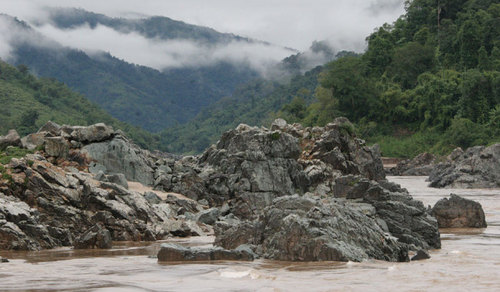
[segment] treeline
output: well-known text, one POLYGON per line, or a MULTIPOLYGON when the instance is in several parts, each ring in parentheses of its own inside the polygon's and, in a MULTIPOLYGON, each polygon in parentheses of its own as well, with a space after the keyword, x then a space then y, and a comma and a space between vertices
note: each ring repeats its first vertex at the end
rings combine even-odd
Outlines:
POLYGON ((292 121, 299 121, 309 126, 326 124, 338 116, 345 116, 355 122, 359 133, 370 141, 380 143, 383 155, 391 156, 410 157, 424 151, 443 154, 457 146, 466 147, 500 141, 500 1, 486 0, 415 0, 406 2, 406 13, 391 25, 385 24, 367 37, 368 48, 362 56, 347 56, 329 63, 319 77, 320 86, 315 89, 315 102, 308 106, 299 96, 281 109, 278 114, 292 121))
POLYGON ((117 120, 79 94, 73 91, 63 84, 51 78, 38 78, 29 73, 29 68, 23 65, 14 67, 0 60, 0 135, 4 135, 10 129, 14 128, 22 135, 35 132, 50 119, 58 124, 87 125, 102 122, 122 130, 138 144, 144 148, 155 149, 159 147, 159 138, 141 129, 117 120))

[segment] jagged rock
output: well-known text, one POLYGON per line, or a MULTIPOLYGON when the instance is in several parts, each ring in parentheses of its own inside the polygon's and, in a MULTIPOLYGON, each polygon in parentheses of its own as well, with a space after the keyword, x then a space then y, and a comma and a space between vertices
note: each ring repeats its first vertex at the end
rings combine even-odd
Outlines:
POLYGON ((109 174, 109 175, 104 174, 104 172, 100 171, 95 175, 95 177, 94 178, 102 182, 108 182, 116 184, 126 189, 128 189, 129 188, 128 183, 126 179, 124 174, 118 173, 109 174))
POLYGON ((75 127, 71 133, 71 138, 76 141, 84 143, 88 143, 99 142, 107 140, 111 138, 115 134, 111 126, 108 126, 102 123, 98 123, 87 127, 75 127))
POLYGON ((46 132, 38 132, 40 133, 35 133, 29 134, 21 139, 21 143, 23 148, 31 150, 33 150, 44 145, 47 137, 51 137, 52 136, 50 133, 46 132))
POLYGON ((280 260, 303 261, 360 261, 368 258, 372 258, 390 261, 408 261, 408 247, 383 231, 372 218, 334 199, 320 199, 313 197, 300 197, 296 195, 280 197, 274 200, 272 205, 266 208, 258 220, 243 222, 222 231, 216 227, 216 244, 228 249, 234 248, 234 245, 243 243, 256 245, 259 255, 265 258, 280 260))
POLYGON ((254 261, 254 255, 245 248, 231 250, 227 250, 220 248, 203 249, 197 248, 186 247, 176 244, 169 243, 167 244, 162 244, 158 256, 158 262, 163 262, 195 261, 254 261))
POLYGON ((153 168, 154 162, 149 152, 138 147, 121 136, 116 136, 112 140, 89 144, 83 147, 81 151, 97 164, 89 170, 95 173, 102 171, 105 173, 123 173, 128 180, 141 182, 146 185, 153 185, 154 180, 153 176, 154 172, 153 168))
POLYGON ((0 136, 0 150, 7 148, 9 146, 18 146, 16 147, 22 146, 21 139, 19 135, 16 130, 12 129, 10 130, 9 130, 7 135, 3 136, 0 136))
POLYGON ((158 204, 163 201, 162 200, 156 193, 152 192, 146 192, 145 194, 144 192, 144 197, 149 203, 153 205, 154 204, 158 204))
POLYGON ((451 194, 449 200, 448 198, 444 198, 438 201, 432 209, 431 213, 436 217, 440 228, 483 228, 487 227, 485 219, 485 215, 481 205, 477 202, 463 198, 455 194, 451 194))
POLYGON ((69 155, 69 150, 70 146, 66 139, 65 139, 61 137, 49 137, 45 138, 45 151, 48 155, 53 157, 66 159, 69 155))
POLYGON ((500 187, 500 143, 488 147, 480 146, 471 147, 461 154, 459 149, 450 157, 455 159, 436 165, 429 176, 430 186, 440 188, 446 187, 455 188, 496 188, 500 187))
POLYGON ((112 247, 112 241, 110 232, 106 229, 100 224, 96 224, 90 229, 75 240, 74 247, 76 249, 91 249, 95 248, 104 249, 108 249, 112 247))
POLYGON ((197 218, 197 221, 206 224, 211 225, 215 224, 215 223, 220 215, 220 210, 217 208, 210 208, 210 209, 199 212, 196 218, 197 218))
POLYGON ((61 132, 61 129, 62 127, 56 123, 51 121, 48 121, 45 125, 40 128, 37 133, 46 132, 47 132, 55 136, 59 136, 61 132))
POLYGON ((428 251, 420 249, 411 259, 411 261, 416 261, 421 260, 430 259, 431 257, 428 251))
POLYGON ((402 176, 426 176, 430 174, 433 168, 436 161, 436 157, 429 153, 425 152, 425 153, 420 154, 413 158, 414 159, 409 159, 401 161, 395 167, 390 169, 389 172, 391 175, 402 176))

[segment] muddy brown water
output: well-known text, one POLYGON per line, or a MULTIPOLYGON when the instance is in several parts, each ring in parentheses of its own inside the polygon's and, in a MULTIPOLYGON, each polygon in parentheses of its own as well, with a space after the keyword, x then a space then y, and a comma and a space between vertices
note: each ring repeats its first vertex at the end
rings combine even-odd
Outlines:
MULTIPOLYGON (((161 243, 115 243, 112 250, 72 250, 68 248, 36 252, 14 252, 0 251, 0 255, 10 259, 9 263, 0 264, 0 291, 7 291, 500 291, 500 190, 433 189, 426 187, 425 177, 389 177, 389 179, 406 187, 415 198, 432 205, 438 200, 452 192, 480 202, 485 210, 488 229, 441 229, 442 249, 431 251, 432 259, 407 263, 394 263, 371 260, 359 263, 350 262, 346 263, 332 262, 306 263, 282 262, 259 260, 252 262, 227 262, 184 264, 158 264, 155 256, 161 243)), ((198 238, 169 240, 192 246, 209 246, 214 238, 202 237, 198 238)))

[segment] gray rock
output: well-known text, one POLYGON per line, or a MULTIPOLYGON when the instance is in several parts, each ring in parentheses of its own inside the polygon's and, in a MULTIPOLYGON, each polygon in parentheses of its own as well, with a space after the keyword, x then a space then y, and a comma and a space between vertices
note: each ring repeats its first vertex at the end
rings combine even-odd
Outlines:
POLYGON ((31 150, 41 147, 45 144, 46 138, 51 136, 51 134, 47 132, 38 132, 40 133, 35 133, 29 134, 21 139, 21 144, 23 148, 31 150))
POLYGON ((65 139, 61 137, 48 137, 46 138, 45 139, 45 151, 48 155, 53 157, 66 159, 69 155, 69 144, 66 139, 65 139))
POLYGON ((203 249, 186 247, 176 244, 162 244, 158 256, 158 262, 163 262, 195 261, 254 261, 253 253, 250 253, 247 249, 243 248, 232 250, 227 250, 219 248, 203 249))
POLYGON ((49 121, 39 129, 37 133, 43 132, 47 132, 55 136, 60 136, 62 127, 56 123, 51 121, 49 121))
POLYGON ((110 232, 106 229, 100 224, 97 224, 77 238, 74 243, 74 249, 91 249, 95 248, 104 249, 108 249, 112 247, 112 241, 110 232))
POLYGON ((0 262, 3 263, 7 263, 10 261, 6 258, 0 257, 0 262))
POLYGON ((210 209, 199 212, 196 217, 198 222, 200 222, 209 225, 213 225, 217 221, 219 216, 220 216, 220 212, 218 208, 210 208, 210 209))
POLYGON ((411 261, 416 261, 421 260, 430 259, 431 257, 428 251, 420 249, 411 259, 411 261))
POLYGON ((436 162, 436 157, 431 154, 426 152, 418 155, 412 159, 409 159, 401 161, 395 167, 390 169, 389 172, 391 175, 404 176, 428 176, 431 172, 436 162))
POLYGON ((71 133, 71 138, 76 141, 84 143, 88 143, 99 142, 107 140, 113 137, 114 132, 111 126, 108 126, 102 123, 98 123, 87 127, 81 127, 75 128, 71 133))
POLYGON ((8 134, 4 136, 0 136, 0 150, 2 150, 8 147, 9 146, 13 146, 18 147, 22 146, 21 139, 19 135, 16 130, 12 129, 8 131, 8 134))
POLYGON ((152 166, 154 163, 148 151, 141 149, 127 140, 120 137, 116 137, 109 141, 94 143, 87 145, 82 148, 82 153, 88 156, 89 159, 95 161, 97 164, 89 170, 93 172, 103 171, 106 173, 123 173, 128 181, 137 181, 147 185, 153 185, 154 180, 153 176, 154 172, 152 166))
POLYGON ((485 219, 485 215, 481 205, 477 202, 463 198, 455 194, 451 194, 449 200, 448 198, 444 198, 438 201, 432 209, 431 214, 436 217, 440 228, 486 228, 487 226, 485 219))
POLYGON ((469 148, 461 154, 459 149, 450 158, 451 160, 436 165, 429 176, 430 186, 440 188, 446 187, 455 188, 496 188, 500 187, 500 143, 488 147, 478 146, 469 148))
POLYGON ((144 198, 151 204, 158 204, 162 202, 162 200, 156 193, 152 192, 145 192, 144 194, 144 198))

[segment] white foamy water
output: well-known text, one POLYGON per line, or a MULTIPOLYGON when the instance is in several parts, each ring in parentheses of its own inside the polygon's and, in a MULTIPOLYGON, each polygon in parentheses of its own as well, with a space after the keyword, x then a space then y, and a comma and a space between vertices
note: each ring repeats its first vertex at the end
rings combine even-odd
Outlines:
MULTIPOLYGON (((467 229, 442 230, 442 249, 431 251, 432 259, 407 263, 394 263, 375 261, 341 263, 337 262, 302 263, 259 260, 252 262, 226 262, 186 264, 158 264, 155 258, 149 257, 156 255, 160 243, 117 243, 114 249, 106 251, 76 251, 64 249, 36 252, 0 252, 0 255, 11 259, 10 263, 0 264, 0 291, 53 291, 57 290, 76 291, 270 291, 500 291, 500 190, 431 189, 426 187, 425 177, 390 177, 389 179, 406 187, 415 198, 432 205, 438 200, 452 192, 481 203, 485 211, 488 229, 467 229)), ((185 245, 207 246, 212 238, 193 238, 189 240, 174 240, 185 245)))

